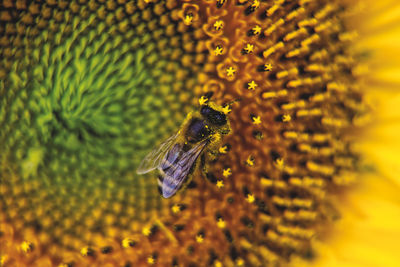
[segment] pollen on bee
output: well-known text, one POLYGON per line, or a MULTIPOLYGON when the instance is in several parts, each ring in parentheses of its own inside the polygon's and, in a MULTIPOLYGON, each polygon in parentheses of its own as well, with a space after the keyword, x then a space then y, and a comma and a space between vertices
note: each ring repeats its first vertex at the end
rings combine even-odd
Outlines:
POLYGON ((232 110, 230 105, 227 105, 222 108, 222 112, 225 114, 229 114, 231 111, 232 110))
POLYGON ((203 96, 201 96, 199 100, 199 103, 201 106, 207 103, 209 99, 207 97, 203 96))
POLYGON ((219 148, 219 153, 224 154, 226 154, 228 151, 228 146, 226 145, 223 146, 219 148))

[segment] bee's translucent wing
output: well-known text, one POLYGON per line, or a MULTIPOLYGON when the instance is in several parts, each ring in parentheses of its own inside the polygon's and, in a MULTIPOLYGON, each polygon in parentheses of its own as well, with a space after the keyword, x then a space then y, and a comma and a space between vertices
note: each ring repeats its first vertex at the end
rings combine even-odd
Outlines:
POLYGON ((186 179, 193 165, 205 147, 208 141, 206 140, 197 144, 193 148, 186 152, 182 152, 182 146, 179 144, 175 144, 175 145, 166 156, 160 167, 160 171, 164 174, 159 180, 159 184, 162 194, 164 198, 168 198, 172 196, 179 190, 183 183, 186 179))
POLYGON ((149 154, 147 154, 141 162, 136 172, 139 174, 143 174, 151 171, 159 167, 163 160, 166 154, 170 149, 175 142, 178 136, 179 136, 179 132, 170 137, 162 143, 157 147, 152 150, 149 154))

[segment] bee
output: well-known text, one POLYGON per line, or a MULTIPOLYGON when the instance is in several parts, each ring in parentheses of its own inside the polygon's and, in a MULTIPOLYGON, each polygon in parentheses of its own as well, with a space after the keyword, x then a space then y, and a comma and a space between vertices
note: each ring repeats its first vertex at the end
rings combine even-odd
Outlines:
POLYGON ((204 166, 205 156, 207 153, 209 159, 215 159, 217 154, 215 151, 219 147, 223 136, 229 134, 231 130, 227 116, 223 111, 223 107, 219 106, 212 102, 201 105, 199 110, 189 113, 181 126, 180 130, 163 142, 144 157, 137 170, 137 174, 145 174, 158 168, 159 173, 158 180, 158 187, 162 197, 169 198, 176 194, 182 188, 190 182, 191 178, 191 174, 195 171, 198 159, 201 155, 201 161, 204 166))

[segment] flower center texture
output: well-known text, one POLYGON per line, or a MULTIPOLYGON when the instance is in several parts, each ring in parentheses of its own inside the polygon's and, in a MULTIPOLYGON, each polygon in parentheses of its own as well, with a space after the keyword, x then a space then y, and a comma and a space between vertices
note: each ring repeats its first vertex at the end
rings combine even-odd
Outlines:
POLYGON ((149 1, 99 0, 49 1, 2 1, 0 8, 0 153, 0 224, 1 264, 86 266, 144 266, 156 264, 160 266, 261 266, 286 264, 294 257, 314 259, 313 240, 325 237, 331 223, 341 216, 334 207, 344 188, 353 181, 359 158, 351 148, 359 125, 366 110, 357 81, 357 64, 362 56, 352 52, 352 42, 357 36, 347 23, 349 12, 346 2, 301 0, 295 1, 149 1), (169 200, 162 199, 157 191, 157 173, 138 176, 135 171, 143 157, 154 147, 176 132, 189 112, 199 108, 198 99, 212 92, 212 101, 220 105, 231 103, 229 117, 232 133, 224 138, 215 161, 205 162, 210 171, 206 178, 200 169, 194 173, 192 182, 187 189, 169 200))

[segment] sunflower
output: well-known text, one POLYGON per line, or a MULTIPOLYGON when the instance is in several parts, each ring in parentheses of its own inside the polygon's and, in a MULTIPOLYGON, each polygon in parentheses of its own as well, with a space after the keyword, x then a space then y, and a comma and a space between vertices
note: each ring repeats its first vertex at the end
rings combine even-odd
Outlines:
POLYGON ((398 42, 400 6, 393 1, 292 1, 226 0, 209 1, 100 0, 46 1, 2 0, 0 7, 0 152, 0 266, 267 266, 306 265, 397 266, 395 244, 400 236, 397 220, 400 210, 398 192, 398 114, 398 42), (229 118, 233 133, 223 139, 215 160, 206 162, 208 175, 197 170, 187 189, 168 200, 160 198, 154 173, 138 176, 135 171, 145 154, 176 132, 187 114, 209 100, 223 107, 229 118))

